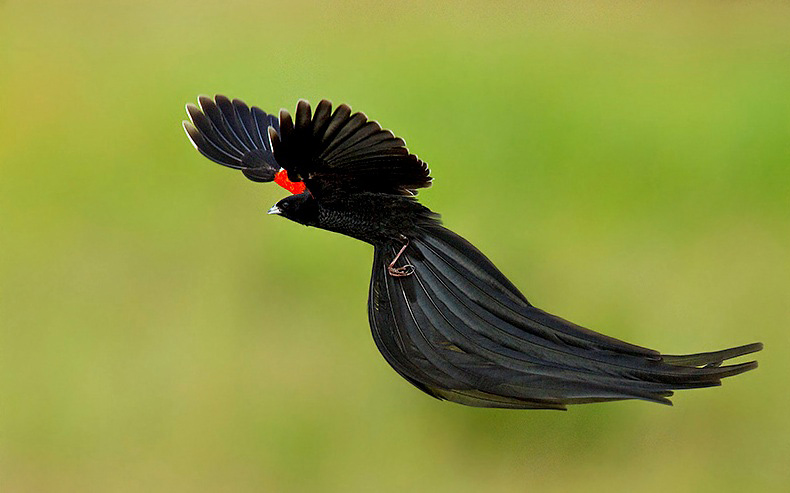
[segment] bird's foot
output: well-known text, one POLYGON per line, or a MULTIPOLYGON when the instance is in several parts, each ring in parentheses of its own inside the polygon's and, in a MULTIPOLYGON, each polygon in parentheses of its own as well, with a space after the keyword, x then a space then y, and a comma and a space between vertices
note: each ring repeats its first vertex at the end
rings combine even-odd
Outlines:
POLYGON ((388 272, 391 276, 396 277, 406 277, 412 275, 414 272, 414 267, 409 264, 399 267, 393 267, 392 265, 388 266, 388 272))
POLYGON ((411 264, 407 264, 400 267, 395 267, 395 264, 406 249, 409 244, 409 240, 404 237, 404 239, 406 242, 401 248, 392 261, 388 266, 388 272, 391 276, 396 277, 405 277, 409 276, 413 274, 415 270, 411 264))

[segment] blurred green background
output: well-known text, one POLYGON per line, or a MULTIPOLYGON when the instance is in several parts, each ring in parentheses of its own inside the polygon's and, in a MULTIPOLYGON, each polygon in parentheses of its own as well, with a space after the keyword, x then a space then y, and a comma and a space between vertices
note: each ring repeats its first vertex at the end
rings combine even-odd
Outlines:
POLYGON ((115 491, 784 491, 790 481, 789 347, 790 308, 790 5, 780 2, 641 3, 353 2, 5 1, 0 8, 0 492, 115 491), (180 127, 185 105, 201 94, 223 93, 271 111, 293 106, 299 97, 347 102, 401 135, 432 168, 435 186, 420 195, 424 203, 443 214, 447 225, 477 244, 536 305, 608 334, 670 353, 712 350, 762 340, 761 369, 725 382, 722 388, 677 393, 673 409, 639 401, 574 407, 567 413, 484 410, 431 400, 398 377, 377 353, 367 325, 366 300, 372 249, 364 244, 264 214, 285 192, 277 187, 256 184, 197 155, 180 127))

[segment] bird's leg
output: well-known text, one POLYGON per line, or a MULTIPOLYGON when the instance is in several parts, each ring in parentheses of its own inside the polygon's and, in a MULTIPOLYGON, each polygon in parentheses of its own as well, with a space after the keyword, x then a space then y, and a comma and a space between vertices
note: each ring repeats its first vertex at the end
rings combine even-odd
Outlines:
POLYGON ((409 239, 402 235, 402 239, 406 241, 392 261, 388 266, 388 272, 391 276, 396 277, 406 277, 412 275, 414 272, 414 268, 411 264, 407 264, 403 266, 399 267, 395 267, 396 263, 400 257, 405 251, 409 244, 409 239))

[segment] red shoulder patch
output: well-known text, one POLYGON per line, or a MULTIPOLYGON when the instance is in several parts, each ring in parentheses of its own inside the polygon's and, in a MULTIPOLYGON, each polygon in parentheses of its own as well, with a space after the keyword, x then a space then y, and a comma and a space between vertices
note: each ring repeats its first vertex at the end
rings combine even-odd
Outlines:
POLYGON ((299 194, 304 192, 306 188, 305 184, 302 182, 293 182, 288 179, 287 172, 283 169, 278 172, 275 176, 274 181, 283 188, 287 190, 293 194, 299 194))

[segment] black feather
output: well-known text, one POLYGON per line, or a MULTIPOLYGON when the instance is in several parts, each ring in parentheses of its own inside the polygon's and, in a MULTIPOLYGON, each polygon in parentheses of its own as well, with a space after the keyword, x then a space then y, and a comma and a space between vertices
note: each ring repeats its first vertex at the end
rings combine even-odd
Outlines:
POLYGON ((370 304, 371 324, 375 327, 389 326, 398 336, 387 338, 373 331, 382 352, 398 352, 389 341, 402 340, 419 356, 407 358, 417 367, 399 369, 401 373, 431 395, 468 404, 490 407, 525 408, 561 408, 569 404, 629 399, 639 399, 668 404, 673 390, 718 386, 721 379, 755 368, 756 362, 717 367, 707 366, 711 362, 724 360, 759 350, 762 345, 756 344, 701 355, 667 356, 596 333, 540 311, 528 303, 480 252, 449 230, 432 225, 414 236, 401 261, 414 266, 414 276, 391 277, 384 266, 397 254, 393 246, 376 247, 372 286, 387 285, 370 304), (383 313, 395 313, 396 323, 388 323, 383 313))
POLYGON ((187 103, 187 112, 192 122, 184 121, 183 126, 190 140, 198 151, 211 160, 226 167, 241 170, 243 174, 253 181, 268 182, 273 180, 276 173, 280 168, 273 155, 268 129, 272 128, 276 133, 280 125, 275 118, 256 107, 250 108, 240 100, 230 101, 226 96, 218 95, 213 100, 204 95, 199 97, 200 107, 187 103))
POLYGON ((303 181, 316 197, 323 199, 332 194, 340 195, 359 192, 371 192, 412 195, 417 189, 429 186, 431 182, 427 165, 408 151, 403 140, 360 113, 352 113, 348 105, 339 105, 330 116, 331 102, 321 100, 313 116, 309 104, 301 99, 297 106, 295 121, 287 111, 281 110, 279 140, 273 143, 275 158, 287 172, 291 181, 303 181))

